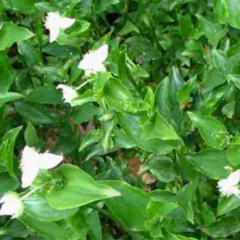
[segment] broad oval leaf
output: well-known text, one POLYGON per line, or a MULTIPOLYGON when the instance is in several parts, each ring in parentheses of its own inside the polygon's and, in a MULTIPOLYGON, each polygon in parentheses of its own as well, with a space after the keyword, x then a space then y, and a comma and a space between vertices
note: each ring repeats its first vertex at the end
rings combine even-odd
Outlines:
POLYGON ((118 191, 102 183, 95 182, 91 177, 91 176, 86 173, 79 168, 72 165, 67 164, 61 166, 57 171, 63 178, 65 183, 61 186, 56 185, 50 190, 46 196, 46 199, 50 205, 54 208, 61 210, 70 209, 78 207, 83 206, 92 202, 109 198, 115 197, 121 195, 118 191))
POLYGON ((147 231, 148 229, 145 224, 148 219, 147 212, 146 212, 148 204, 151 198, 139 188, 133 187, 126 183, 118 181, 102 181, 102 183, 106 184, 110 187, 114 188, 117 191, 121 193, 121 196, 115 198, 109 199, 104 201, 113 214, 122 222, 125 226, 133 231, 147 231))
POLYGON ((215 118, 210 116, 203 116, 199 114, 191 112, 188 112, 188 115, 193 123, 198 129, 202 137, 210 147, 218 149, 223 149, 227 147, 229 143, 229 134, 226 129, 224 125, 215 118))
POLYGON ((240 198, 236 196, 231 196, 229 197, 222 197, 219 202, 217 209, 217 215, 220 216, 225 214, 231 211, 240 206, 240 198))
POLYGON ((33 37, 35 35, 27 29, 22 27, 20 27, 10 22, 6 22, 0 30, 0 50, 2 51, 10 47, 15 43, 29 39, 33 37))
POLYGON ((19 186, 19 182, 15 179, 10 177, 11 176, 7 173, 1 173, 0 176, 1 187, 0 190, 0 199, 4 193, 11 191, 15 191, 19 186))
POLYGON ((230 145, 227 150, 227 158, 230 163, 235 166, 240 165, 240 145, 230 145))
POLYGON ((52 222, 46 222, 40 221, 27 215, 28 214, 24 214, 18 219, 24 224, 25 224, 28 228, 34 232, 36 232, 42 236, 47 237, 53 240, 64 240, 68 239, 68 237, 69 231, 64 230, 61 226, 56 223, 52 222))
POLYGON ((24 202, 24 213, 35 219, 37 219, 41 221, 58 221, 69 217, 77 213, 78 209, 79 208, 75 208, 66 210, 58 210, 53 208, 48 204, 44 198, 38 195, 31 195, 31 196, 27 198, 24 202))
POLYGON ((172 161, 171 158, 166 157, 162 156, 157 156, 149 159, 146 163, 141 166, 140 171, 140 172, 144 172, 148 170, 159 180, 163 182, 169 182, 173 181, 175 177, 175 173, 173 167, 172 161))
POLYGON ((19 102, 14 105, 17 112, 18 113, 22 116, 36 124, 52 124, 57 123, 60 121, 59 117, 52 116, 48 110, 43 105, 37 104, 33 104, 21 103, 19 102))
POLYGON ((227 160, 226 152, 224 151, 210 150, 206 150, 201 152, 193 154, 189 154, 185 156, 187 160, 191 161, 190 162, 194 167, 197 171, 210 178, 217 180, 221 179, 226 178, 229 174, 228 170, 225 168, 229 166, 229 162, 227 160))
POLYGON ((3 54, 1 51, 0 58, 0 80, 1 78, 0 85, 0 93, 3 94, 7 93, 9 89, 14 81, 14 74, 13 74, 9 59, 8 60, 7 54, 3 54))
POLYGON ((24 95, 18 93, 12 92, 6 92, 8 93, 0 94, 0 107, 4 104, 10 102, 12 102, 25 97, 24 95))
POLYGON ((151 139, 147 140, 141 137, 141 133, 142 131, 140 125, 141 116, 137 114, 128 115, 124 115, 121 113, 116 113, 117 118, 119 122, 119 123, 129 138, 138 146, 143 149, 147 151, 153 152, 161 154, 166 154, 172 151, 173 148, 170 143, 167 142, 160 139, 151 139))
POLYGON ((25 101, 30 102, 45 104, 60 104, 64 101, 62 101, 62 96, 61 91, 57 90, 56 87, 52 86, 45 86, 37 88, 36 88, 26 97, 25 101))
POLYGON ((217 222, 209 226, 205 227, 202 228, 203 232, 204 232, 209 236, 213 237, 214 238, 224 238, 236 233, 240 231, 240 225, 239 218, 235 217, 227 217, 229 218, 224 218, 217 222))
POLYGON ((158 138, 164 140, 179 140, 179 138, 173 127, 158 113, 156 113, 154 117, 151 119, 149 119, 143 124, 142 129, 142 138, 147 140, 150 139, 156 139, 158 138))

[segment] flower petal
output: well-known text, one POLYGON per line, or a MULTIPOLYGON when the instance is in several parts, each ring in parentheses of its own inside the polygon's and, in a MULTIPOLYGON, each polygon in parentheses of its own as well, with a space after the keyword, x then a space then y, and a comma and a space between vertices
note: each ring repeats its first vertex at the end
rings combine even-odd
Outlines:
POLYGON ((234 172, 229 175, 227 179, 229 182, 230 183, 233 185, 237 185, 240 181, 240 170, 238 170, 234 172))
POLYGON ((60 32, 60 28, 57 26, 53 28, 48 29, 50 30, 50 41, 49 39, 50 43, 51 43, 57 40, 58 37, 60 32))
POLYGON ((74 24, 76 20, 74 19, 63 17, 62 18, 61 16, 59 25, 61 29, 66 29, 70 27, 74 24))
POLYGON ((85 73, 85 75, 89 75, 89 72, 90 72, 106 71, 106 69, 103 65, 103 63, 106 59, 108 55, 108 46, 109 45, 105 44, 103 46, 98 49, 94 51, 92 51, 84 55, 83 59, 80 62, 78 66, 78 68, 88 71, 88 73, 85 73))
POLYGON ((14 216, 11 218, 15 218, 21 215, 23 211, 23 205, 22 201, 17 193, 11 192, 9 193, 7 193, 1 198, 0 203, 4 203, 3 204, 0 210, 0 215, 10 215, 14 216))
POLYGON ((106 72, 107 71, 105 66, 103 64, 99 64, 97 65, 96 65, 94 69, 96 73, 97 72, 106 72))
POLYGON ((22 171, 23 171, 21 180, 22 182, 22 188, 25 188, 30 186, 34 181, 37 176, 39 171, 39 168, 36 162, 34 166, 34 163, 30 165, 26 165, 23 169, 22 167, 22 171))
POLYGON ((94 52, 95 55, 98 60, 98 62, 101 62, 102 63, 107 59, 108 55, 108 46, 109 45, 105 44, 103 45, 98 49, 94 52))
POLYGON ((53 168, 59 164, 59 163, 63 161, 63 156, 57 155, 50 153, 44 153, 40 154, 39 164, 38 162, 38 164, 40 169, 45 169, 45 170, 53 168))
POLYGON ((69 103, 72 105, 72 100, 78 96, 77 92, 71 87, 67 86, 63 84, 59 84, 57 87, 57 89, 61 89, 63 93, 63 96, 64 102, 69 103))
POLYGON ((93 55, 92 57, 91 53, 86 53, 88 54, 85 54, 83 58, 80 62, 78 66, 78 68, 85 70, 90 69, 91 69, 94 61, 93 55))

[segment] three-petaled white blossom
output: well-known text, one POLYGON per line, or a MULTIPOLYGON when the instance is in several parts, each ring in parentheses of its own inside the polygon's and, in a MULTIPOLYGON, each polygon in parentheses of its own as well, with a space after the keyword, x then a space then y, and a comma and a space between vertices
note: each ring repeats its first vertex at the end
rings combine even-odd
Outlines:
POLYGON ((64 102, 72 104, 71 105, 72 106, 73 106, 72 103, 72 100, 78 96, 77 92, 71 87, 67 86, 63 84, 59 84, 57 87, 57 89, 61 89, 63 93, 63 96, 64 102))
POLYGON ((232 195, 234 195, 238 197, 240 197, 240 191, 238 187, 238 185, 240 181, 240 170, 237 170, 229 175, 226 179, 221 180, 218 182, 218 186, 219 190, 223 196, 227 196, 228 197, 232 195))
POLYGON ((50 43, 54 42, 58 37, 60 33, 60 30, 64 30, 70 27, 75 23, 75 19, 68 18, 60 16, 59 12, 49 12, 47 15, 45 22, 45 26, 47 30, 48 28, 50 32, 50 43))
POLYGON ((22 187, 25 188, 30 186, 34 181, 38 174, 40 169, 44 169, 45 170, 53 168, 58 165, 62 160, 63 162, 63 157, 61 156, 46 152, 44 153, 40 153, 38 152, 33 148, 26 146, 23 151, 22 156, 21 162, 22 176, 22 187))
POLYGON ((94 51, 90 51, 89 53, 85 54, 83 58, 80 62, 78 66, 78 68, 79 68, 85 71, 85 76, 88 76, 93 73, 100 72, 106 72, 106 68, 103 63, 107 58, 108 56, 108 46, 109 45, 105 44, 98 49, 94 51))
POLYGON ((10 193, 6 193, 0 200, 0 204, 1 202, 2 206, 0 210, 0 216, 3 215, 8 215, 13 217, 11 218, 16 218, 20 216, 23 212, 24 207, 22 201, 17 193, 12 192, 8 192, 10 193))

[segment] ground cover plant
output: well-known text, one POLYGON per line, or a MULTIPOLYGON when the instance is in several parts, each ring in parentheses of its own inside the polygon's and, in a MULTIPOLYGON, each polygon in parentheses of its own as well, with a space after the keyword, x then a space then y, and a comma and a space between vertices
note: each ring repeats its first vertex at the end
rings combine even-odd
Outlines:
POLYGON ((240 91, 240 0, 21 0, 0 0, 0 240, 20 239, 37 240, 206 240, 240 239, 240 91))

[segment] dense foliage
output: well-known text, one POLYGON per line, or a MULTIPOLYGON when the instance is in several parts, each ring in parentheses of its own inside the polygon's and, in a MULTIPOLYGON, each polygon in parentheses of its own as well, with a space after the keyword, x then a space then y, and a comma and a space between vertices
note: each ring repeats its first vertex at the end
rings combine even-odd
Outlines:
POLYGON ((240 178, 240 85, 240 0, 23 0, 0 0, 0 200, 0 240, 20 239, 39 240, 158 240, 207 240, 240 239, 240 202, 238 185, 240 178), (53 17, 55 22, 50 22, 53 17))

